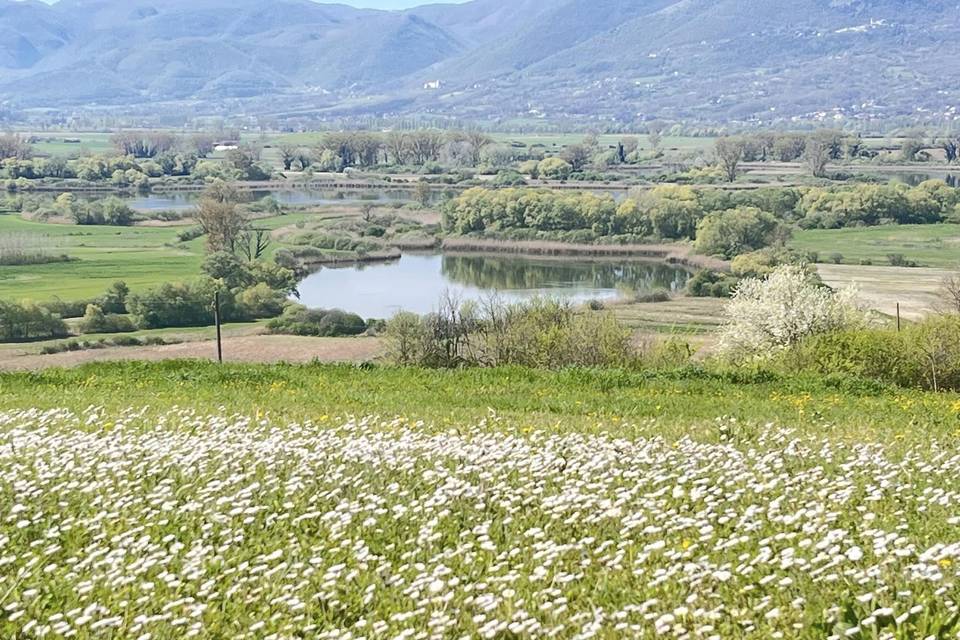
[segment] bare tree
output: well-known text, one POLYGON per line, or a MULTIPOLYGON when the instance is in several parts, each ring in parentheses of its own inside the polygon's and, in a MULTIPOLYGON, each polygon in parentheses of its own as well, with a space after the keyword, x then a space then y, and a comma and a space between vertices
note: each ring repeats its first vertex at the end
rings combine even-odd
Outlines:
POLYGON ((662 142, 662 135, 666 126, 663 122, 657 121, 653 121, 647 126, 648 136, 648 141, 655 152, 660 150, 662 142))
POLYGON ((562 155, 564 159, 573 167, 573 172, 579 172, 586 166, 590 159, 590 148, 585 144, 575 144, 567 146, 562 155))
POLYGON ((19 134, 11 133, 0 135, 0 160, 13 158, 14 159, 26 159, 32 156, 32 147, 26 139, 19 134))
POLYGON ((938 306, 938 310, 944 313, 955 314, 960 314, 960 272, 948 276, 943 279, 939 292, 940 302, 938 306))
POLYGON ((283 144, 278 147, 278 151, 282 165, 285 171, 290 171, 294 163, 299 158, 299 149, 296 145, 283 144))
POLYGON ((443 145, 443 136, 441 132, 434 130, 421 130, 411 134, 409 147, 415 164, 419 165, 423 165, 428 162, 437 160, 441 149, 443 145))
POLYGON ((361 207, 361 216, 364 222, 368 223, 372 222, 373 217, 374 205, 371 203, 364 203, 361 207))
POLYGON ((207 250, 212 253, 219 252, 235 252, 242 237, 247 228, 247 221, 242 212, 238 209, 236 201, 230 198, 229 186, 225 188, 215 185, 205 193, 198 205, 196 213, 196 220, 205 233, 207 240, 207 250))
POLYGON ((807 142, 804 154, 804 159, 813 176, 818 178, 822 178, 826 176, 826 169, 830 159, 830 147, 819 139, 811 138, 807 142))
POLYGON ((389 161, 396 165, 402 165, 406 164, 409 157, 409 137, 404 131, 392 131, 386 134, 384 143, 389 161))
POLYGON ((742 138, 722 137, 717 140, 715 144, 715 154, 720 165, 723 170, 728 181, 733 183, 736 179, 739 165, 743 159, 745 151, 746 145, 742 138))
POLYGON ((465 141, 469 146, 471 157, 472 166, 476 167, 480 165, 483 151, 487 146, 493 144, 494 140, 483 132, 477 131, 469 131, 465 133, 465 141))

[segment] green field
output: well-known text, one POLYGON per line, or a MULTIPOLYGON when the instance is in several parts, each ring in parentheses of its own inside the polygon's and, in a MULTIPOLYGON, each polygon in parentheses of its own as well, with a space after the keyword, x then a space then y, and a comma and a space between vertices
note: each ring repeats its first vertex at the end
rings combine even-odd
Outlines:
POLYGON ((171 362, 159 364, 115 363, 26 374, 0 373, 0 407, 83 408, 95 403, 113 412, 129 406, 148 406, 161 411, 176 405, 214 412, 221 404, 239 413, 268 413, 283 420, 301 420, 325 414, 343 417, 353 414, 399 415, 423 420, 437 428, 451 422, 474 422, 486 417, 492 407, 513 426, 635 435, 650 428, 637 425, 655 420, 655 433, 674 439, 690 434, 703 438, 717 437, 716 417, 727 416, 743 423, 744 438, 762 422, 770 421, 797 427, 809 432, 846 438, 922 441, 938 437, 954 437, 960 428, 960 396, 898 389, 850 379, 813 377, 785 378, 772 374, 691 369, 662 373, 593 370, 553 372, 522 369, 474 369, 449 371, 353 366, 231 365, 220 367, 212 364, 171 362))
POLYGON ((939 224, 935 225, 910 225, 851 228, 832 230, 805 230, 796 232, 790 245, 797 250, 818 252, 821 262, 832 262, 831 256, 837 254, 843 257, 843 262, 847 264, 858 264, 867 259, 877 266, 889 265, 888 254, 900 254, 924 267, 952 268, 960 264, 960 225, 939 224))
MULTIPOLYGON (((24 266, 0 266, 0 298, 43 300, 55 299, 74 300, 99 296, 113 282, 123 279, 134 292, 166 282, 184 281, 199 275, 204 253, 204 240, 200 238, 184 243, 178 241, 177 235, 185 226, 161 227, 135 226, 130 227, 88 226, 44 223, 26 220, 18 215, 0 213, 0 233, 24 233, 46 236, 49 241, 49 254, 65 254, 77 260, 71 262, 24 266)), ((296 213, 257 220, 257 227, 271 230, 321 218, 317 213, 296 213)), ((276 243, 268 249, 271 254, 282 247, 276 243)))
POLYGON ((79 640, 271 638, 620 638, 624 637, 889 638, 953 637, 958 619, 954 597, 958 574, 956 473, 960 450, 960 400, 956 394, 927 394, 842 378, 793 378, 692 369, 670 372, 483 370, 449 371, 321 366, 225 366, 173 362, 161 364, 107 364, 66 371, 0 375, 0 498, 1 638, 72 637, 79 640))
POLYGON ((24 220, 18 215, 0 213, 0 233, 27 233, 46 236, 49 240, 49 253, 63 253, 77 259, 73 262, 25 266, 0 266, 0 298, 46 300, 56 298, 72 300, 98 296, 113 282, 124 279, 132 289, 137 290, 168 281, 180 281, 199 273, 202 257, 202 239, 186 243, 177 243, 178 228, 83 226, 48 224, 24 220))
POLYGON ((29 132, 25 135, 35 137, 39 140, 33 144, 34 149, 41 155, 73 157, 86 153, 101 154, 106 154, 114 152, 114 147, 110 141, 112 133, 96 132, 29 132))

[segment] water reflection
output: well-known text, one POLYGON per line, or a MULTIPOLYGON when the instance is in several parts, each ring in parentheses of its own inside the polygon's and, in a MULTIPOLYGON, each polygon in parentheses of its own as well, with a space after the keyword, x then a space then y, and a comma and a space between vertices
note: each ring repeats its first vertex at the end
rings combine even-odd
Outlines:
POLYGON ((399 260, 381 264, 353 265, 340 268, 325 268, 307 277, 299 286, 302 302, 310 307, 339 308, 355 312, 365 317, 388 318, 401 309, 425 314, 435 309, 440 296, 449 290, 464 300, 480 300, 496 292, 503 300, 512 301, 538 296, 554 296, 581 302, 594 299, 608 300, 619 297, 624 290, 643 292, 657 289, 680 290, 690 276, 687 271, 677 266, 647 261, 560 259, 550 259, 495 255, 406 255, 399 260))
POLYGON ((483 289, 503 291, 584 287, 601 290, 615 290, 619 288, 627 288, 639 291, 651 291, 656 289, 679 290, 685 286, 688 273, 672 265, 656 262, 632 262, 590 261, 563 259, 518 258, 513 256, 463 255, 447 255, 442 258, 442 273, 449 281, 483 289))
MULTIPOLYGON (((398 189, 342 190, 288 190, 258 190, 239 193, 246 202, 254 202, 270 196, 280 205, 295 206, 347 204, 362 202, 410 202, 413 198, 413 191, 398 189)), ((196 206, 197 201, 201 196, 201 192, 157 192, 130 196, 124 198, 132 209, 143 212, 170 211, 180 212, 189 210, 196 206)), ((431 201, 439 201, 447 196, 442 192, 435 191, 431 193, 431 201)), ((103 197, 99 195, 90 195, 91 199, 103 197)))

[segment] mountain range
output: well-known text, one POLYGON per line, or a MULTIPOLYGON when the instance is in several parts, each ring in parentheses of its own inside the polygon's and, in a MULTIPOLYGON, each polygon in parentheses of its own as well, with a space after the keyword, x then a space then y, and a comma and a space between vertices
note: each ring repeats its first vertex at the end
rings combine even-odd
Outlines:
POLYGON ((303 0, 61 0, 52 6, 34 1, 0 0, 0 104, 17 109, 90 107, 216 110, 229 107, 282 118, 353 115, 441 114, 466 119, 526 119, 573 118, 630 121, 653 118, 696 120, 764 120, 806 117, 867 119, 918 114, 954 120, 960 97, 960 68, 949 53, 960 39, 960 0, 475 0, 462 4, 425 6, 403 11, 370 10, 303 0))

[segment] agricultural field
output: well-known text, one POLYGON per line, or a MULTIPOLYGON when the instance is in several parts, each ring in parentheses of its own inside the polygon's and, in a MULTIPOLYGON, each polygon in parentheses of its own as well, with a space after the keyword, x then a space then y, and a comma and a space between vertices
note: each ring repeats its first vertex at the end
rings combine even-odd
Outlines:
POLYGON ((46 300, 57 298, 72 300, 98 296, 114 281, 122 279, 133 289, 137 290, 168 281, 177 281, 198 273, 203 258, 202 239, 180 244, 177 240, 178 228, 135 226, 129 227, 83 226, 34 222, 13 214, 0 214, 0 234, 32 234, 46 237, 51 253, 64 253, 75 261, 26 266, 0 266, 0 298, 46 300))
POLYGON ((183 363, 118 364, 36 374, 0 374, 0 480, 8 487, 0 518, 0 637, 150 638, 645 637, 705 638, 948 637, 957 627, 956 584, 960 563, 954 478, 959 460, 960 397, 897 390, 855 380, 790 378, 693 370, 660 374, 573 370, 553 373, 520 369, 444 371, 318 366, 226 366, 183 363))
MULTIPOLYGON (((74 300, 96 297, 118 279, 124 280, 134 292, 167 282, 177 282, 197 276, 204 258, 204 240, 200 238, 184 242, 178 240, 178 234, 191 224, 189 220, 175 226, 150 226, 142 225, 125 227, 44 223, 24 219, 20 215, 0 212, 0 234, 27 234, 45 237, 50 254, 67 254, 74 261, 25 266, 0 266, 0 298, 44 301, 54 299, 74 300)), ((343 216, 343 211, 323 212, 302 212, 256 219, 257 227, 272 231, 323 220, 325 216, 343 216)), ((268 257, 283 246, 278 241, 269 248, 268 257)))
POLYGON ((877 266, 889 265, 889 255, 899 254, 923 267, 952 268, 960 265, 960 225, 950 224, 930 224, 926 225, 891 225, 824 230, 816 229, 797 231, 794 235, 790 246, 798 250, 817 253, 821 262, 828 263, 836 262, 855 265, 867 262, 877 266))

